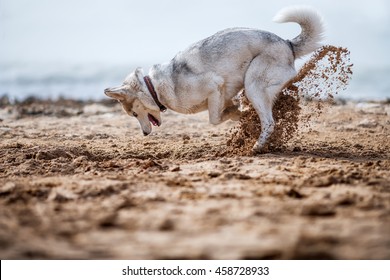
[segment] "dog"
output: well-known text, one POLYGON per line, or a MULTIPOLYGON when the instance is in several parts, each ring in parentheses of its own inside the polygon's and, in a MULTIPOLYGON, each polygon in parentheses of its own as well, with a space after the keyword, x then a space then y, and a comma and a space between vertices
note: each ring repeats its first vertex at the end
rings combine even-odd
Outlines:
POLYGON ((272 33, 252 28, 232 28, 221 31, 205 39, 193 44, 183 51, 178 53, 169 63, 155 65, 150 68, 148 76, 144 76, 142 69, 138 68, 127 77, 121 86, 105 89, 106 95, 119 101, 127 114, 137 118, 145 136, 152 132, 152 125, 158 126, 162 125, 161 113, 168 109, 185 114, 190 114, 208 110, 210 123, 216 125, 228 120, 239 120, 241 112, 238 105, 232 100, 240 91, 244 90, 246 96, 258 114, 261 122, 261 132, 253 148, 254 152, 258 152, 262 150, 275 127, 272 110, 275 99, 286 83, 296 75, 294 63, 296 59, 308 54, 320 47, 324 30, 322 18, 316 11, 308 7, 289 7, 282 10, 274 17, 274 21, 282 23, 287 22, 296 22, 301 26, 302 32, 292 40, 285 40, 272 33))

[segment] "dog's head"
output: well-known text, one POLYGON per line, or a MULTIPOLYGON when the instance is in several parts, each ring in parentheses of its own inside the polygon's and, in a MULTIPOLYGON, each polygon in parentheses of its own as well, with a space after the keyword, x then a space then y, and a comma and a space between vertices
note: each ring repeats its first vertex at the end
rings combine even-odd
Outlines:
POLYGON ((140 124, 142 131, 145 136, 152 132, 152 124, 155 126, 160 126, 162 122, 161 121, 160 111, 149 92, 143 78, 143 73, 142 69, 138 68, 133 73, 129 74, 121 86, 105 89, 105 94, 110 97, 117 100, 121 103, 123 108, 128 115, 136 117, 140 124))

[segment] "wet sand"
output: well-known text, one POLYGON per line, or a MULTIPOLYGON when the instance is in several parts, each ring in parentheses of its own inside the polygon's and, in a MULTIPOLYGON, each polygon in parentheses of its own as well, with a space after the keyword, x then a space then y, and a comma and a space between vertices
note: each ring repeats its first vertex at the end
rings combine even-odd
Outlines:
POLYGON ((0 110, 0 259, 390 259, 390 105, 383 103, 348 103, 329 106, 321 116, 312 118, 310 128, 305 127, 282 148, 264 154, 243 156, 228 152, 226 146, 230 131, 237 123, 228 122, 218 126, 209 125, 207 113, 186 116, 168 112, 163 115, 163 125, 147 137, 142 136, 136 120, 125 115, 117 103, 43 102, 32 101, 16 105, 2 104, 0 110))

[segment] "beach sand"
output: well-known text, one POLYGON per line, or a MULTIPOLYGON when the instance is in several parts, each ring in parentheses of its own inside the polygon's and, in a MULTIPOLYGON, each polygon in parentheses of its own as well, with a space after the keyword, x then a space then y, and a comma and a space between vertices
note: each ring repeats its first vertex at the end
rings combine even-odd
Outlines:
POLYGON ((29 101, 12 106, 3 100, 0 113, 0 259, 390 259, 390 103, 344 103, 328 106, 321 116, 313 116, 310 128, 304 127, 282 149, 254 156, 241 156, 226 152, 226 144, 231 130, 237 123, 228 122, 218 126, 208 124, 208 114, 180 115, 168 111, 162 115, 164 124, 147 137, 142 136, 136 120, 125 115, 117 103, 84 103, 68 101, 50 102, 29 101))

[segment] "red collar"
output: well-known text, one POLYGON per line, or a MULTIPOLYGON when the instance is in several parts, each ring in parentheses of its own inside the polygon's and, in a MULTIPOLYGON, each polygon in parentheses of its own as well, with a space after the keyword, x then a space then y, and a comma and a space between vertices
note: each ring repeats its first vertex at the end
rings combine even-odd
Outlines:
POLYGON ((163 105, 162 105, 157 96, 157 94, 151 80, 149 76, 144 76, 144 80, 148 89, 148 90, 153 98, 155 102, 159 108, 161 112, 164 112, 168 109, 163 105))

